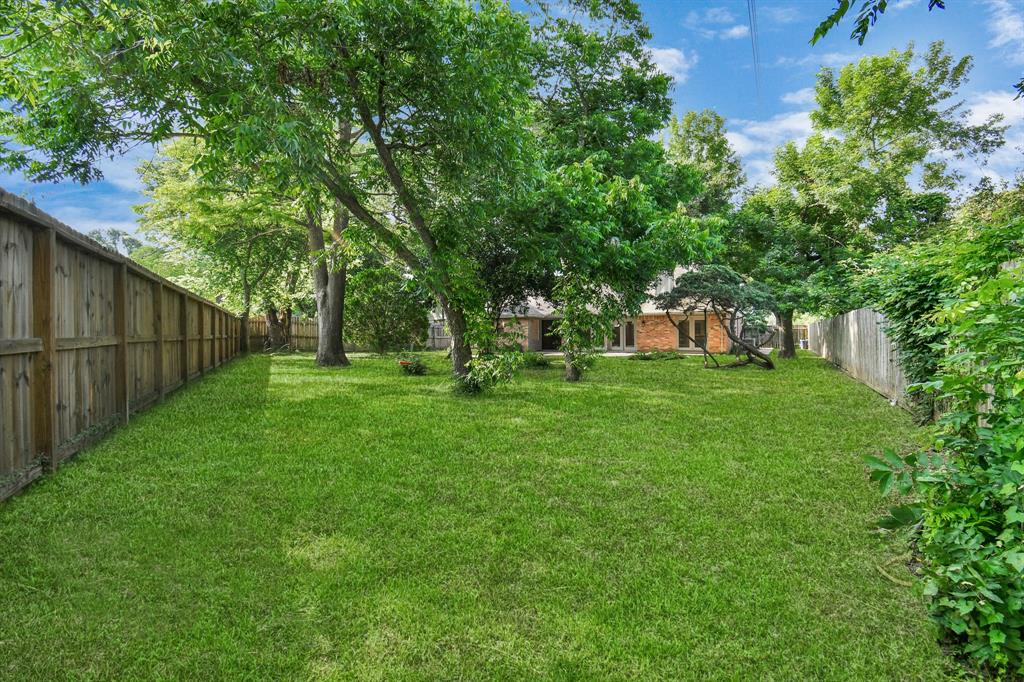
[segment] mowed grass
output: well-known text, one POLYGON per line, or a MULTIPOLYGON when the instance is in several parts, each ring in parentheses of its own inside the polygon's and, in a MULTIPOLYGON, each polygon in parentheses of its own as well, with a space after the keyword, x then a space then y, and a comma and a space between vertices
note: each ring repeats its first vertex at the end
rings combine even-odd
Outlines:
POLYGON ((779 370, 702 370, 699 360, 648 363, 605 357, 580 385, 564 384, 559 369, 525 371, 514 384, 479 398, 454 397, 448 389, 443 356, 430 356, 431 373, 423 377, 400 376, 394 360, 360 359, 348 369, 316 370, 310 355, 243 358, 180 392, 16 498, 0 505, 0 678, 501 679, 928 679, 942 676, 944 662, 920 600, 875 569, 905 549, 869 531, 881 503, 862 466, 861 455, 904 445, 916 437, 907 415, 816 358, 782 362, 779 370))

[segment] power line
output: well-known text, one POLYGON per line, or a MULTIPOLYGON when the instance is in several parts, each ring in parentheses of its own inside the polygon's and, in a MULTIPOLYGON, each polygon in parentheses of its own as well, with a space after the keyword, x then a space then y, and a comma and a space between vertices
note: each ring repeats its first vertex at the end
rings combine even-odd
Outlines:
POLYGON ((756 0, 747 0, 748 17, 750 32, 756 97, 760 105, 761 99, 761 66, 759 50, 759 34, 757 22, 756 0))

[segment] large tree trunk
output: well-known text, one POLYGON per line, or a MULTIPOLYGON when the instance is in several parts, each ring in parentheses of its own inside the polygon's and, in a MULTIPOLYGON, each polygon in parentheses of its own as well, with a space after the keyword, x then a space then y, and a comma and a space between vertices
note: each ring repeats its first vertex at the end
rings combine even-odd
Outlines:
POLYGON ((239 351, 244 354, 250 351, 250 345, 249 321, 251 310, 251 293, 248 286, 243 286, 243 311, 240 317, 239 340, 239 351))
POLYGON ((466 377, 469 372, 469 363, 472 358, 471 348, 467 337, 468 327, 463 310, 451 304, 448 298, 441 296, 440 301, 452 337, 451 356, 453 367, 453 374, 457 377, 466 377))
POLYGON ((284 347, 287 343, 287 336, 278 312, 276 308, 270 301, 265 302, 265 317, 268 329, 265 345, 265 350, 272 351, 278 350, 284 347))
POLYGON ((248 305, 240 316, 239 327, 239 351, 242 353, 247 353, 250 349, 250 340, 249 327, 250 311, 248 305))
POLYGON ((582 372, 576 364, 573 357, 570 353, 563 353, 565 366, 565 381, 570 382, 579 382, 582 378, 582 372))
POLYGON ((307 216, 308 245, 313 277, 314 291, 318 321, 318 344, 316 362, 317 366, 341 366, 348 365, 349 361, 345 354, 342 340, 344 298, 347 270, 344 265, 332 267, 332 260, 326 252, 322 225, 310 211, 307 216))
POLYGON ((725 316, 719 309, 714 309, 714 313, 720 324, 732 342, 744 350, 747 356, 747 361, 737 364, 744 364, 755 363, 768 370, 774 369, 774 364, 769 355, 767 355, 754 345, 744 340, 734 332, 731 324, 727 324, 725 320, 725 316))
POLYGON ((789 310, 778 314, 782 325, 781 350, 780 348, 779 358, 790 359, 796 357, 793 324, 793 311, 789 310))

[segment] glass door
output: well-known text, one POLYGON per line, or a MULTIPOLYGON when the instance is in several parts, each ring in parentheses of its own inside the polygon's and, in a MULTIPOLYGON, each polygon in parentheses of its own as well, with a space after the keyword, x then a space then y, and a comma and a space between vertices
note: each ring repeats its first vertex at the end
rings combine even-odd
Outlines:
POLYGON ((616 323, 612 330, 612 332, 609 341, 609 345, 612 350, 622 350, 622 326, 620 323, 616 323))

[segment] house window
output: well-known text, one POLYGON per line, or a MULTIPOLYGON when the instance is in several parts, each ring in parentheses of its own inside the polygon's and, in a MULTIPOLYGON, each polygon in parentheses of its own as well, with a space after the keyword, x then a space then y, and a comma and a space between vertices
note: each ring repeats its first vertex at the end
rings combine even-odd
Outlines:
POLYGON ((625 324, 625 336, 624 345, 627 347, 635 347, 635 329, 634 322, 628 320, 625 324))
POLYGON ((621 348, 621 335, 622 329, 621 324, 617 323, 613 328, 610 343, 611 348, 621 348))
POLYGON ((694 320, 694 331, 693 335, 698 344, 703 347, 706 347, 707 343, 707 337, 706 320, 694 320))
POLYGON ((690 348, 690 340, 688 333, 689 320, 687 319, 677 323, 678 337, 678 348, 690 348))

